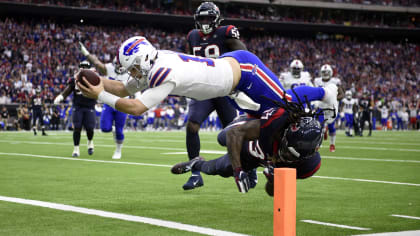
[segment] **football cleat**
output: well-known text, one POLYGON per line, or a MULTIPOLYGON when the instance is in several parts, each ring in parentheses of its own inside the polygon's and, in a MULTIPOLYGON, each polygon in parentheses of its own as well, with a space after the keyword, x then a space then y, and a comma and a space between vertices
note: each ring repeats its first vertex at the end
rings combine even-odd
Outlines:
POLYGON ((187 162, 184 162, 176 164, 171 168, 171 172, 174 174, 183 174, 187 172, 191 171, 192 168, 197 161, 202 161, 206 160, 202 157, 198 156, 199 157, 196 157, 187 162))
POLYGON ((112 157, 112 159, 121 159, 121 152, 115 151, 112 157))
POLYGON ((186 190, 192 190, 192 189, 200 187, 204 185, 203 180, 201 176, 202 175, 192 175, 188 180, 183 186, 183 189, 186 190))
POLYGON ((80 155, 79 151, 73 151, 72 156, 73 157, 79 157, 80 155))
POLYGON ((93 141, 91 141, 89 142, 88 140, 88 154, 91 155, 94 153, 94 146, 93 141))
POLYGON ((330 152, 335 152, 335 146, 336 145, 332 144, 330 146, 330 150, 329 148, 330 152))

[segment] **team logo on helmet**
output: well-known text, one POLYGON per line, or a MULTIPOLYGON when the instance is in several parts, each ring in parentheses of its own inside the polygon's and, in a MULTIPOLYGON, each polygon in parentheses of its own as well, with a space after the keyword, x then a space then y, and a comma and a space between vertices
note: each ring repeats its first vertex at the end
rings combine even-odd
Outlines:
POLYGON ((144 38, 141 38, 129 43, 124 46, 123 54, 127 56, 129 56, 133 55, 133 54, 138 52, 139 48, 139 46, 143 44, 144 45, 148 45, 147 40, 146 42, 144 38))

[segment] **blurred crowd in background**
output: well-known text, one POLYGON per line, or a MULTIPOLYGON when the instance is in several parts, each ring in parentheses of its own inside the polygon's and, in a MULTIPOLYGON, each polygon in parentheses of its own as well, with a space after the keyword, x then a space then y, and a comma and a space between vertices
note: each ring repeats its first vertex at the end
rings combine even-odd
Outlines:
MULTIPOLYGON (((110 26, 98 26, 78 24, 59 24, 50 19, 20 19, 6 18, 0 20, 0 104, 20 104, 18 114, 28 106, 31 97, 37 94, 42 97, 45 104, 52 104, 53 98, 65 88, 68 79, 78 70, 77 66, 84 58, 78 47, 78 41, 83 42, 91 53, 97 55, 102 62, 111 62, 122 41, 134 35, 146 36, 157 48, 185 52, 187 32, 162 30, 158 28, 146 28, 135 25, 122 27, 110 26)), ((242 34, 241 39, 250 51, 254 53, 273 71, 278 74, 287 70, 292 59, 300 59, 313 78, 318 77, 321 65, 328 63, 333 67, 335 76, 341 79, 345 90, 352 90, 356 97, 368 92, 375 103, 386 105, 395 110, 401 107, 407 110, 414 106, 418 114, 420 95, 420 65, 417 60, 420 56, 420 45, 412 42, 370 41, 360 41, 355 38, 342 36, 334 37, 323 35, 312 38, 297 38, 287 37, 285 33, 275 34, 260 32, 253 34, 242 34)), ((185 111, 186 101, 182 98, 169 98, 161 106, 169 106, 173 110, 176 103, 185 111)), ((53 4, 78 4, 83 7, 84 1, 48 1, 53 4)), ((66 107, 71 107, 71 96, 66 101, 66 107)), ((49 106, 51 117, 56 108, 49 106)), ((142 5, 137 1, 117 1, 121 2, 132 2, 142 5)), ((182 126, 182 122, 176 122, 178 127, 182 126)), ((390 1, 403 3, 408 1, 390 1)), ((47 1, 31 1, 45 3, 47 1)), ((60 116, 63 121, 67 118, 60 116)), ((66 108, 67 115, 70 108, 66 108)), ((60 128, 67 128, 61 124, 60 128)))

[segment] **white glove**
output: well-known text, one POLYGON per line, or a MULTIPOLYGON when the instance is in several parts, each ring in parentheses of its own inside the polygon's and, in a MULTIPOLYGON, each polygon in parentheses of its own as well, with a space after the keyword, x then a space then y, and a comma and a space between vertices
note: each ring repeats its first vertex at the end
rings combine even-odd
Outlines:
POLYGON ((242 109, 257 111, 260 109, 260 104, 259 104, 255 102, 243 92, 238 91, 234 93, 229 95, 228 96, 235 101, 238 106, 242 109))
POLYGON ((62 94, 59 94, 54 100, 54 105, 56 105, 60 104, 60 101, 61 103, 64 99, 64 96, 63 98, 62 94))
POLYGON ((84 44, 79 41, 80 49, 81 52, 84 56, 88 56, 90 53, 89 52, 84 45, 84 44))

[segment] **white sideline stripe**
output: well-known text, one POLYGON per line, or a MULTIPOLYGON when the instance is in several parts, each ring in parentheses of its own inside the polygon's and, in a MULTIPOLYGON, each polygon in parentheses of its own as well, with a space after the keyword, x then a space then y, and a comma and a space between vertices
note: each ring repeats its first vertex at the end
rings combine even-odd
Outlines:
MULTIPOLYGON (((209 154, 225 154, 228 152, 226 151, 209 150, 200 150, 200 153, 209 154)), ((165 152, 167 153, 162 153, 160 154, 171 155, 184 155, 189 153, 185 152, 165 152)))
POLYGON ((89 215, 93 215, 102 217, 142 223, 173 229, 199 233, 207 235, 217 235, 240 236, 246 236, 242 234, 226 231, 219 230, 203 227, 163 220, 131 215, 111 212, 68 205, 61 204, 41 201, 17 198, 12 197, 0 196, 0 200, 4 201, 36 206, 60 210, 80 213, 89 215))
POLYGON ((396 162, 413 163, 420 163, 420 161, 418 160, 402 160, 386 159, 368 158, 362 158, 348 157, 344 157, 332 156, 322 155, 321 158, 324 159, 332 159, 349 160, 356 160, 371 161, 375 161, 392 162, 396 162))
MULTIPOLYGON (((0 142, 7 143, 17 144, 22 143, 31 144, 52 145, 72 145, 72 143, 71 142, 63 143, 50 142, 28 141, 16 141, 4 140, 0 140, 0 142)), ((420 152, 420 149, 415 149, 393 148, 386 148, 364 147, 360 147, 359 145, 358 149, 369 150, 393 151, 416 152, 420 152)), ((169 148, 161 147, 139 146, 124 146, 124 148, 143 149, 154 149, 167 150, 171 150, 175 151, 176 150, 183 151, 186 149, 182 148, 169 148)), ((341 146, 341 145, 338 147, 345 149, 354 149, 354 146, 341 146)), ((98 145, 96 146, 105 147, 115 147, 115 145, 98 145)), ((329 147, 325 146, 324 145, 323 149, 327 149, 329 147)))
POLYGON ((360 179, 348 178, 336 177, 318 176, 313 176, 311 177, 327 179, 344 180, 354 181, 363 182, 380 183, 392 184, 397 185, 402 185, 415 186, 420 187, 420 184, 407 183, 399 182, 384 181, 374 180, 360 179))
MULTIPOLYGON (((171 165, 157 164, 143 163, 133 162, 111 161, 102 160, 86 159, 73 158, 65 157, 53 156, 39 155, 19 153, 8 153, 0 152, 0 156, 7 157, 11 156, 10 155, 14 156, 35 157, 51 159, 60 159, 74 161, 99 162, 97 163, 124 164, 144 166, 167 167, 172 167, 171 165)), ((372 180, 361 179, 345 178, 339 177, 317 176, 311 176, 314 178, 332 179, 339 180, 355 181, 362 182, 383 183, 387 184, 406 185, 411 186, 415 186, 419 187, 420 185, 420 184, 407 183, 397 182, 384 181, 372 180)), ((263 172, 259 172, 260 174, 263 172)))
POLYGON ((405 218, 411 219, 420 220, 420 217, 409 216, 403 215, 392 214, 391 216, 405 218))
POLYGON ((14 153, 6 153, 0 152, 0 156, 5 155, 23 156, 28 157, 35 157, 51 159, 59 159, 75 161, 97 162, 102 163, 110 163, 115 164, 113 163, 122 164, 136 165, 145 166, 166 167, 173 167, 170 165, 157 164, 143 163, 132 162, 112 161, 101 160, 87 159, 83 159, 64 157, 56 156, 36 155, 32 154, 14 153))
POLYGON ((370 228, 366 228, 351 226, 336 224, 324 222, 317 221, 311 220, 301 220, 302 222, 316 224, 322 225, 335 227, 342 228, 358 230, 371 230, 370 228))
POLYGON ((380 233, 370 234, 366 234, 352 235, 355 236, 416 236, 420 235, 420 230, 415 230, 417 231, 409 231, 391 232, 380 233))

